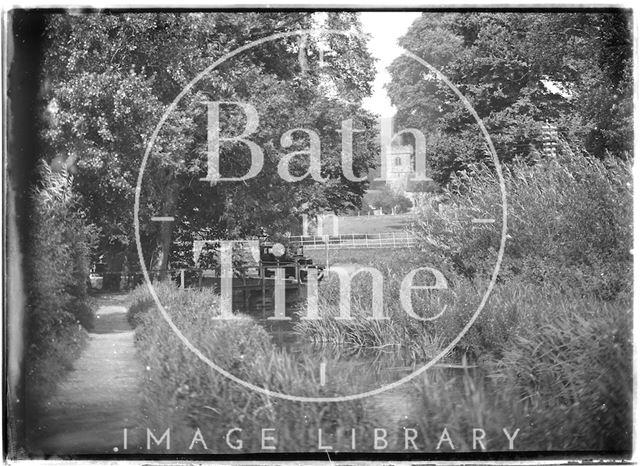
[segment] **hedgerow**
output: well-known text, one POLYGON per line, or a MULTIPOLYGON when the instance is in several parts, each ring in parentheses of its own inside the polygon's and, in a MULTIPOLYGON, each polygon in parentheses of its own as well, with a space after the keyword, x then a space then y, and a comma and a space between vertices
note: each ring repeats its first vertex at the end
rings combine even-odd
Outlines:
POLYGON ((94 244, 95 232, 87 223, 78 205, 78 199, 73 190, 71 177, 65 172, 53 172, 45 162, 39 166, 39 183, 32 193, 32 210, 30 234, 26 259, 25 287, 28 291, 26 321, 26 389, 36 401, 41 399, 41 395, 48 394, 54 385, 78 354, 86 337, 86 329, 92 328, 93 314, 87 300, 87 284, 90 250, 94 244))

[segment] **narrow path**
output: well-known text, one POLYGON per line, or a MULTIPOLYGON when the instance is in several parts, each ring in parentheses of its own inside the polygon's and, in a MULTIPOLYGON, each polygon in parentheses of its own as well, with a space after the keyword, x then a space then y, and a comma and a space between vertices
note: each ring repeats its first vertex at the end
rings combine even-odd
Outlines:
POLYGON ((139 386, 142 380, 143 368, 135 357, 134 334, 126 319, 126 294, 113 294, 99 296, 94 328, 90 333, 87 347, 46 407, 40 419, 40 450, 47 455, 57 455, 135 452, 140 440, 129 434, 127 451, 123 450, 123 429, 127 428, 129 432, 136 432, 141 423, 140 406, 141 401, 139 386))

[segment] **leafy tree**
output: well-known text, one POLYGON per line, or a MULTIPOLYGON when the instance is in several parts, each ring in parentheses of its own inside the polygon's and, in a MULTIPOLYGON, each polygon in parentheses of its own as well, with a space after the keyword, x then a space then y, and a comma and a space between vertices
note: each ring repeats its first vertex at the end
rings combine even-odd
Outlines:
POLYGON ((394 213, 403 213, 408 211, 413 205, 410 199, 402 194, 390 189, 390 187, 385 185, 381 190, 372 190, 368 192, 364 199, 366 207, 376 210, 381 209, 383 213, 387 214, 394 213))
MULTIPOLYGON (((631 149, 631 51, 630 18, 626 11, 617 10, 612 12, 592 13, 426 13, 417 19, 400 42, 402 46, 441 70, 467 97, 491 134, 500 160, 507 162, 515 158, 536 159, 541 147, 542 125, 549 123, 557 126, 561 135, 581 145, 599 158, 611 153, 621 157, 629 156, 631 149)), ((445 184, 452 174, 468 167, 476 161, 487 160, 487 150, 475 121, 445 84, 421 65, 407 57, 399 57, 390 68, 392 80, 388 87, 391 100, 398 108, 398 126, 417 128, 430 135, 428 148, 436 180, 445 184)))
MULTIPOLYGON (((359 101, 370 92, 374 64, 361 37, 308 37, 305 41, 294 35, 247 50, 207 75, 183 97, 162 128, 146 168, 141 198, 141 239, 146 258, 154 268, 167 269, 171 244, 185 244, 195 237, 239 238, 256 232, 259 226, 282 228, 303 214, 328 209, 339 211, 359 204, 366 184, 349 181, 340 175, 339 121, 352 117, 355 127, 366 132, 354 136, 354 173, 365 173, 372 164, 373 116, 360 110, 359 101), (259 176, 242 183, 207 184, 200 181, 205 172, 206 134, 206 100, 252 102, 261 116, 260 126, 250 138, 264 149, 265 165, 259 176), (277 174, 278 160, 285 154, 273 136, 298 126, 317 129, 322 137, 323 176, 331 178, 325 184, 306 179, 296 183, 285 183, 277 174), (177 224, 149 222, 152 215, 172 215, 177 224), (329 49, 330 67, 319 67, 321 46, 329 49)), ((48 110, 43 134, 50 158, 77 159, 77 187, 88 209, 90 220, 101 228, 101 250, 128 250, 134 262, 132 203, 139 166, 150 134, 166 107, 194 76, 226 53, 259 38, 278 32, 312 28, 312 15, 298 12, 270 13, 107 14, 78 16, 52 15, 48 26, 42 100, 48 110)), ((249 152, 241 145, 224 144, 220 171, 226 176, 246 173, 249 152)), ((245 123, 243 114, 232 108, 221 110, 222 134, 240 134, 245 123)), ((327 27, 342 29, 359 26, 353 13, 329 13, 326 19, 327 27)), ((295 134, 289 151, 306 149, 305 135, 295 134)), ((303 157, 292 162, 292 172, 306 170, 303 157)))

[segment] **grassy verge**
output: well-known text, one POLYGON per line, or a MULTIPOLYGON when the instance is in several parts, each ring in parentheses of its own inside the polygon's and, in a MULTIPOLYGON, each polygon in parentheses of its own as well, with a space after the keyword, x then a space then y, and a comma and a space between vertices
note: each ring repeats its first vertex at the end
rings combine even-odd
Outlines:
MULTIPOLYGON (((401 231, 409 226, 413 220, 412 216, 408 214, 402 215, 365 215, 344 217, 344 216, 338 217, 339 234, 363 233, 372 234, 396 231, 401 231)), ((325 234, 333 234, 331 221, 327 220, 325 226, 325 234)))

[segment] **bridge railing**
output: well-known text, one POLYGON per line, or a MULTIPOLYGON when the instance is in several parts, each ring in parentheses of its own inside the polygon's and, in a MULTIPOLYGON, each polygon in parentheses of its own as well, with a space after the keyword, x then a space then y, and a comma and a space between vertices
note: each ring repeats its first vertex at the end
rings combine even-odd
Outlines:
MULTIPOLYGON (((246 266, 233 265, 233 279, 246 286, 248 281, 276 282, 275 270, 280 269, 285 269, 284 282, 302 284, 304 280, 301 272, 303 268, 298 262, 282 261, 275 261, 246 266)), ((176 283, 183 289, 188 284, 194 285, 201 288, 205 279, 221 279, 220 270, 200 267, 181 267, 177 268, 171 268, 164 272, 176 283)), ((144 282, 144 273, 138 270, 130 271, 116 271, 90 272, 89 280, 99 278, 102 286, 105 278, 112 277, 118 284, 118 288, 125 289, 131 289, 144 282)), ((163 272, 155 269, 148 269, 147 274, 152 282, 162 277, 163 272)))
POLYGON ((365 248, 404 248, 414 246, 417 242, 416 238, 411 231, 403 231, 401 232, 393 232, 369 234, 350 234, 334 235, 312 236, 294 236, 290 237, 291 241, 301 244, 305 250, 350 248, 354 249, 365 248))

